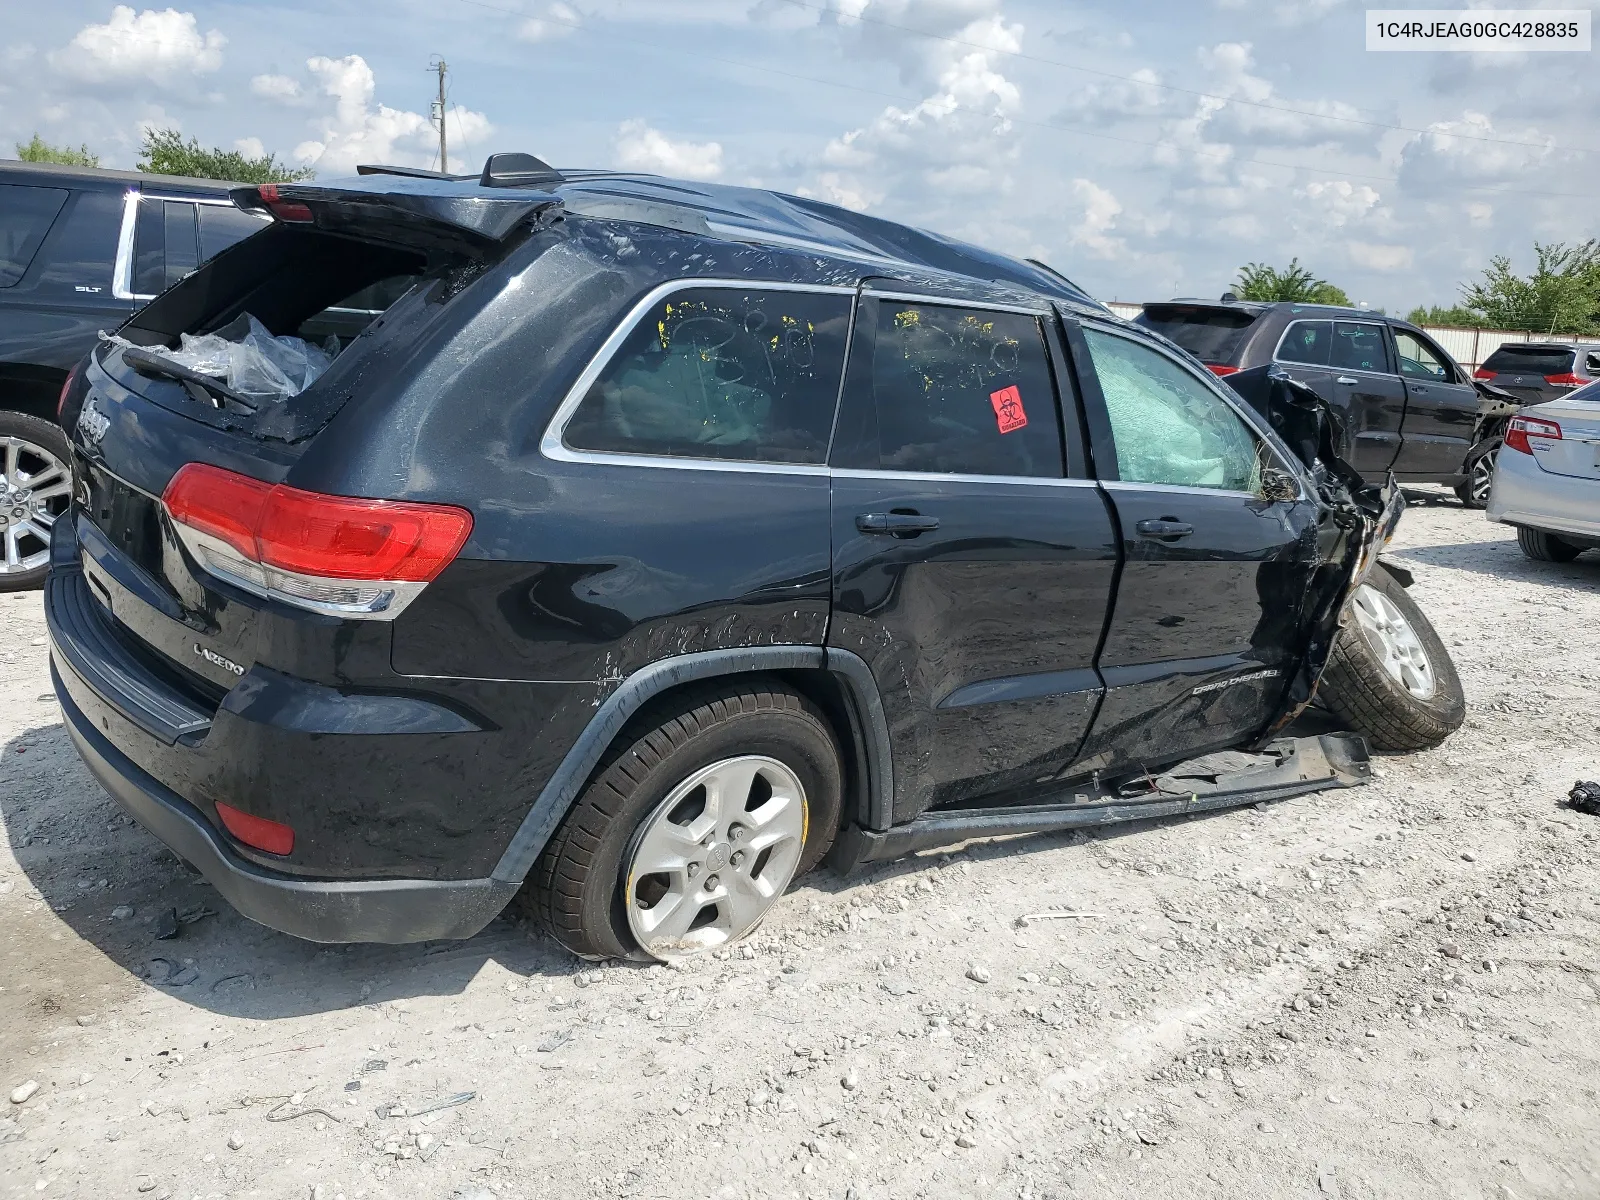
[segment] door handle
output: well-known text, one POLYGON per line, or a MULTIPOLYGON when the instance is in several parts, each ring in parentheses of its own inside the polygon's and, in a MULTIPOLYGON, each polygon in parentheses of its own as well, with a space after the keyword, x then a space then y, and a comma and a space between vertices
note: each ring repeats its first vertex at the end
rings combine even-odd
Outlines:
POLYGON ((856 528, 863 534, 887 534, 897 536, 911 536, 936 530, 939 526, 939 518, 916 513, 890 512, 859 514, 855 519, 856 528))
POLYGON ((1335 379, 1336 383, 1344 385, 1355 385, 1360 381, 1356 378, 1347 376, 1340 376, 1335 379))
POLYGON ((1191 524, 1169 517, 1164 517, 1159 519, 1148 519, 1137 522, 1135 527, 1140 536, 1157 540, 1171 542, 1192 535, 1195 530, 1191 524))

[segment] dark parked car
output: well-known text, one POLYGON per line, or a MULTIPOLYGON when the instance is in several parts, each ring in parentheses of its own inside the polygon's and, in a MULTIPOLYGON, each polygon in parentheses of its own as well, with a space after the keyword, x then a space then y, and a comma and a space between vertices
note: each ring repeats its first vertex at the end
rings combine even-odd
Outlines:
POLYGON ((1381 483, 1391 471, 1400 483, 1441 483, 1466 491, 1472 467, 1471 453, 1479 440, 1480 394, 1464 371, 1423 331, 1405 321, 1364 310, 1320 305, 1246 302, 1226 298, 1220 301, 1186 300, 1146 304, 1135 322, 1162 334, 1195 355, 1259 411, 1265 412, 1273 373, 1283 373, 1312 387, 1339 416, 1345 429, 1341 453, 1370 483, 1381 483))
POLYGON ((223 249, 266 224, 258 215, 242 212, 227 199, 228 183, 147 174, 0 161, 0 475, 1 591, 38 586, 47 568, 49 529, 67 504, 67 445, 56 421, 58 401, 69 370, 94 346, 99 330, 117 327, 143 303, 223 249))
POLYGON ((77 491, 55 532, 45 597, 57 694, 79 753, 120 802, 250 917, 310 939, 400 941, 472 935, 515 897, 579 954, 672 957, 742 936, 829 848, 839 869, 969 837, 1159 816, 1362 781, 1367 764, 1359 736, 1281 737, 1314 694, 1383 747, 1434 745, 1462 721, 1462 693, 1448 654, 1406 591, 1406 573, 1374 564, 1399 509, 1339 463, 1316 395, 1285 381, 1277 398, 1287 440, 1187 356, 1115 317, 1053 271, 804 198, 633 175, 554 171, 526 155, 498 155, 474 178, 387 175, 235 192, 276 221, 158 298, 92 355, 66 395, 77 491), (412 285, 298 396, 263 401, 163 358, 181 334, 228 329, 247 312, 278 336, 300 333, 353 289, 412 285))

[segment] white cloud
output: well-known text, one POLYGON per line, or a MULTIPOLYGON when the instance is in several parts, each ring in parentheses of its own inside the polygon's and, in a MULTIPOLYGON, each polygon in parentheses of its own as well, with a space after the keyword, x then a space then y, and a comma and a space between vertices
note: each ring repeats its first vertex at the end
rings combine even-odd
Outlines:
POLYGON ((1407 191, 1423 194, 1435 194, 1464 185, 1485 185, 1503 182, 1524 183, 1552 156, 1553 140, 1534 129, 1511 131, 1496 128, 1489 115, 1467 110, 1459 121, 1438 121, 1407 142, 1401 152, 1400 180, 1407 191))
MULTIPOLYGON (((333 99, 333 111, 320 120, 320 135, 295 146, 294 157, 316 168, 319 173, 345 173, 360 163, 397 163, 403 165, 426 165, 435 160, 437 129, 425 115, 375 103, 375 76, 365 60, 357 54, 338 59, 317 56, 306 63, 323 96, 333 99)), ((482 142, 493 129, 484 114, 452 107, 447 116, 448 141, 453 157, 460 147, 482 142)))
POLYGON ((234 143, 234 149, 246 157, 257 159, 265 157, 267 152, 262 139, 255 137, 238 138, 234 143))
POLYGON ((217 29, 201 34, 195 14, 169 9, 163 11, 147 10, 137 13, 129 6, 117 5, 106 24, 84 26, 65 47, 50 54, 49 61, 59 71, 82 82, 93 84, 124 84, 135 82, 171 86, 220 69, 227 38, 217 29))
POLYGON ((546 7, 544 18, 535 17, 524 20, 517 28, 516 35, 519 39, 534 43, 562 38, 574 32, 580 20, 579 14, 565 3, 555 2, 546 7))
POLYGON ((627 170, 654 173, 689 179, 714 180, 722 174, 723 147, 717 142, 674 141, 642 120, 635 119, 622 122, 614 142, 618 165, 627 170))
POLYGON ((1351 260, 1361 267, 1382 272, 1391 272, 1410 268, 1415 257, 1411 247, 1359 242, 1351 242, 1347 245, 1351 260))
POLYGON ((1360 223, 1377 208, 1381 195, 1369 185, 1359 185, 1343 180, 1320 180, 1311 182, 1295 192, 1296 196, 1307 201, 1319 226, 1340 228, 1352 223, 1360 223))
MULTIPOLYGON (((928 219, 929 196, 990 196, 1008 191, 1019 148, 1013 118, 1022 108, 1021 90, 997 67, 1002 54, 1021 51, 1023 26, 1007 22, 991 0, 946 0, 917 11, 919 27, 939 32, 941 19, 953 41, 917 42, 922 59, 902 65, 903 75, 931 80, 930 94, 912 107, 890 106, 867 124, 832 139, 825 148, 812 191, 831 201, 860 209, 891 205, 900 215, 924 224, 928 219)), ((905 0, 885 0, 888 21, 908 7, 905 0)), ((881 32, 868 22, 857 27, 871 41, 881 32)), ((901 39, 896 48, 902 54, 908 39, 901 39)))
POLYGON ((1119 257, 1127 250, 1123 239, 1111 235, 1124 208, 1112 192, 1086 179, 1078 178, 1073 181, 1073 195, 1082 204, 1082 218, 1072 227, 1070 238, 1071 245, 1082 247, 1098 258, 1107 259, 1119 257))
POLYGON ((292 77, 274 74, 263 74, 252 77, 250 81, 250 90, 253 95, 270 100, 286 103, 292 103, 300 100, 303 94, 300 82, 292 77))

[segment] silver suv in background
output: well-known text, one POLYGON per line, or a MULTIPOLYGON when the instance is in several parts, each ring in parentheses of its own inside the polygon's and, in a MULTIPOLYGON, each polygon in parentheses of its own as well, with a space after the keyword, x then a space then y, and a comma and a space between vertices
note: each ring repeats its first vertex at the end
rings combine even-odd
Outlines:
POLYGON ((1600 377, 1600 343, 1504 343, 1491 354, 1474 373, 1474 378, 1504 390, 1526 405, 1560 399, 1600 377))

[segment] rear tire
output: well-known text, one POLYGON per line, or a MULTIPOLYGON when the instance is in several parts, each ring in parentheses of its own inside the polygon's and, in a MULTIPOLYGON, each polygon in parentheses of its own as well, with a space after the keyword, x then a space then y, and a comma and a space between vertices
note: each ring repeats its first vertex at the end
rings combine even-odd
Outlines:
POLYGON ((1490 499, 1495 462, 1503 439, 1495 438, 1480 450, 1470 452, 1465 465, 1467 479, 1455 487, 1455 493, 1463 505, 1470 509, 1485 509, 1490 499))
POLYGON ((1520 549, 1530 559, 1543 562, 1566 563, 1573 561, 1586 548, 1565 541, 1556 535, 1546 531, 1518 526, 1517 538, 1520 549))
POLYGON ((729 944, 753 931, 791 881, 815 866, 831 846, 839 821, 842 792, 841 755, 828 721, 810 701, 779 684, 746 679, 700 686, 636 717, 601 764, 541 856, 518 901, 563 946, 584 958, 672 959, 729 944), (659 872, 662 844, 683 863, 659 872), (717 780, 745 780, 741 796, 717 780), (721 807, 715 793, 733 797, 721 807), (641 928, 652 945, 641 946, 641 928), (669 919, 681 907, 683 921, 669 919))
POLYGON ((50 530, 56 520, 70 503, 70 453, 66 437, 54 422, 16 411, 0 410, 0 519, 6 523, 0 527, 0 593, 40 587, 48 570, 50 530))
POLYGON ((1462 724, 1466 711, 1461 683, 1445 646, 1406 589, 1380 565, 1352 595, 1345 626, 1338 635, 1318 692, 1331 710, 1380 750, 1412 751, 1436 747, 1462 724))

